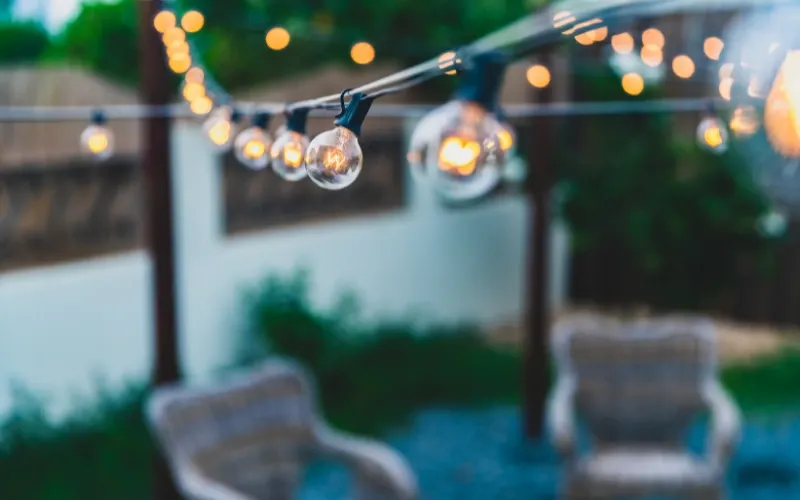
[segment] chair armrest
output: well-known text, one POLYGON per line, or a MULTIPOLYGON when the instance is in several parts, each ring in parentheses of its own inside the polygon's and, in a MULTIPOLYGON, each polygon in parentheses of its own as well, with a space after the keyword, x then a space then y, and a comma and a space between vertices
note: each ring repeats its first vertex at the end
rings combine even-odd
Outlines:
POLYGON ((177 479, 178 487, 183 495, 188 499, 195 500, 254 500, 249 497, 232 489, 225 485, 211 480, 203 475, 190 465, 180 465, 173 475, 177 479))
POLYGON ((380 442, 348 435, 322 426, 317 433, 321 450, 324 455, 340 460, 348 465, 354 473, 356 481, 356 490, 353 497, 357 500, 416 500, 418 496, 416 477, 407 462, 394 450, 380 442))
POLYGON ((724 467, 730 458, 735 447, 738 443, 740 433, 741 421, 740 411, 734 402, 716 379, 703 385, 703 396, 706 403, 711 412, 711 425, 708 450, 709 458, 712 463, 720 467, 724 467))
POLYGON ((553 445, 564 458, 571 459, 575 453, 575 427, 573 401, 575 390, 575 381, 570 377, 561 377, 557 382, 548 401, 546 417, 548 427, 553 445))

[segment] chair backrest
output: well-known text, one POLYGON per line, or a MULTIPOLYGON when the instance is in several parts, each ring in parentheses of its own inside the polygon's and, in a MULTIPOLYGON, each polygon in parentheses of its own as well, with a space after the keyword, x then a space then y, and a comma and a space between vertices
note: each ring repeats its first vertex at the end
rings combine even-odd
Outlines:
POLYGON ((716 374, 713 324, 705 319, 676 316, 653 320, 643 320, 627 323, 598 320, 567 321, 557 326, 554 344, 559 376, 572 378, 575 389, 575 407, 579 418, 585 421, 593 438, 598 444, 613 443, 678 443, 692 421, 705 407, 702 394, 703 383, 716 374))
POLYGON ((183 484, 186 474, 198 473, 206 479, 220 483, 253 499, 281 500, 294 498, 303 467, 314 447, 316 423, 313 388, 310 379, 301 367, 289 361, 274 360, 253 371, 210 389, 195 389, 177 386, 158 389, 149 402, 148 416, 166 453, 178 482, 183 484))

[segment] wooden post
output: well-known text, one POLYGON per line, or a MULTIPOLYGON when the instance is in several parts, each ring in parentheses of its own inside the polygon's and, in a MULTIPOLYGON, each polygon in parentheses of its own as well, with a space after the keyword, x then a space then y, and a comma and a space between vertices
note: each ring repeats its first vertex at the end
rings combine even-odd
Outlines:
MULTIPOLYGON (((155 387, 180 379, 180 370, 178 356, 173 216, 170 138, 170 117, 165 114, 142 119, 142 148, 141 163, 143 168, 147 217, 147 237, 152 262, 154 322, 154 358, 151 385, 155 387)), ((170 74, 165 62, 161 40, 153 25, 154 16, 163 8, 162 0, 139 0, 140 69, 140 91, 141 103, 146 106, 166 106, 170 101, 170 74)), ((159 454, 154 461, 154 498, 158 500, 176 500, 180 498, 175 488, 163 458, 159 454)))
MULTIPOLYGON (((530 117, 530 136, 525 138, 526 155, 529 168, 528 188, 531 198, 531 209, 530 220, 533 226, 529 231, 526 277, 525 318, 523 344, 523 432, 528 439, 539 439, 543 436, 545 407, 550 384, 549 359, 549 332, 550 326, 549 289, 550 203, 554 172, 553 159, 556 136, 556 120, 550 116, 530 117)), ((542 104, 553 102, 552 83, 544 89, 536 91, 539 98, 535 100, 542 104)), ((552 72, 554 59, 552 48, 543 54, 542 61, 552 72)))

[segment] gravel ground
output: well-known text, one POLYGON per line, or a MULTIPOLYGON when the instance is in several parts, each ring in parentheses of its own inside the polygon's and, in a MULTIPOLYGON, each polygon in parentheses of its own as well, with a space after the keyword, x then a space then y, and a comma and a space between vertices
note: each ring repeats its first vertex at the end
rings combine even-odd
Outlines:
MULTIPOLYGON (((524 446, 520 444, 520 424, 516 408, 502 407, 488 410, 474 411, 435 409, 419 413, 408 429, 389 436, 386 440, 406 457, 417 475, 423 500, 503 500, 508 499, 549 500, 557 498, 559 475, 558 457, 548 446, 524 446)), ((742 441, 731 465, 728 479, 733 500, 759 500, 800 499, 800 414, 781 417, 751 418, 744 424, 742 441)), ((346 469, 328 464, 317 464, 309 472, 308 481, 301 496, 302 500, 330 500, 347 498, 349 483, 346 469)), ((703 428, 691 432, 690 447, 701 451, 704 440, 703 428)))

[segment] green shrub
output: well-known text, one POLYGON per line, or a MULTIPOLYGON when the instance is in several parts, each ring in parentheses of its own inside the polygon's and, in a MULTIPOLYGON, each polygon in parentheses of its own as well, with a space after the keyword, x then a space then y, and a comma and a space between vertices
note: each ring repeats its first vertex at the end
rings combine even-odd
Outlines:
POLYGON ((0 23, 0 65, 5 65, 36 62, 42 59, 51 46, 51 42, 48 33, 40 23, 27 21, 25 22, 0 23))
POLYGON ((358 307, 351 295, 345 295, 340 303, 330 311, 315 311, 309 304, 307 275, 300 273, 288 278, 270 278, 250 293, 249 308, 251 327, 245 337, 243 359, 252 360, 269 352, 297 359, 309 368, 316 380, 325 414, 337 426, 357 432, 376 432, 401 421, 423 405, 483 404, 516 398, 519 388, 519 358, 517 354, 490 346, 484 341, 477 329, 468 326, 416 328, 400 322, 368 325, 358 321, 358 307))

